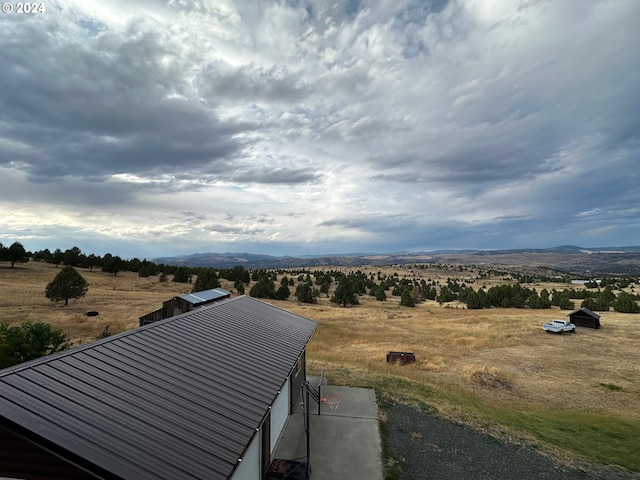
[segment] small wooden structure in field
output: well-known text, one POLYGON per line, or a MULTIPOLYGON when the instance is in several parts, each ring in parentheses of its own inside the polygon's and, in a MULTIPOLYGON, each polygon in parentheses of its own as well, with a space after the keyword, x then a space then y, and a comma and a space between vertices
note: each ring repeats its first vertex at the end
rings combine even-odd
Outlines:
POLYGON ((188 312, 196 308, 227 298, 231 297, 231 292, 220 288, 217 288, 208 290, 187 294, 177 296, 164 302, 162 308, 148 314, 139 317, 139 326, 142 326, 177 315, 188 312))
POLYGON ((585 307, 583 307, 568 314, 571 323, 577 326, 599 329, 600 327, 600 315, 597 314, 585 307))
POLYGON ((407 352, 389 351, 386 356, 386 362, 394 362, 399 361, 401 365, 411 364, 416 362, 415 354, 412 352, 407 352))

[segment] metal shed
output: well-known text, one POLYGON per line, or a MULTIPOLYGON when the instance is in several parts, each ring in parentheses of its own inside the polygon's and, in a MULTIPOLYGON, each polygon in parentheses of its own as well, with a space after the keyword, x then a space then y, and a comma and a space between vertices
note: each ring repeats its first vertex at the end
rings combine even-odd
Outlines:
POLYGON ((28 362, 0 371, 0 476, 27 479, 85 478, 120 479, 261 479, 270 462, 270 457, 295 400, 294 395, 305 376, 305 348, 316 327, 316 322, 252 298, 243 296, 218 302, 202 308, 83 346, 28 362))

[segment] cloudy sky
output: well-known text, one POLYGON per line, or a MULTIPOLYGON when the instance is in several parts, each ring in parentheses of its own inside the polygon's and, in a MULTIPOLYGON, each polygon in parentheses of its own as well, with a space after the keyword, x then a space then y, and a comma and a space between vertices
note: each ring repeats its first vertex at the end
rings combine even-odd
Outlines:
POLYGON ((111 0, 43 1, 44 13, 0 13, 0 240, 5 246, 19 239, 28 250, 80 247, 83 252, 145 257, 201 252, 246 252, 279 255, 413 251, 449 248, 538 248, 569 244, 588 247, 640 245, 640 2, 636 0, 169 0, 111 0))

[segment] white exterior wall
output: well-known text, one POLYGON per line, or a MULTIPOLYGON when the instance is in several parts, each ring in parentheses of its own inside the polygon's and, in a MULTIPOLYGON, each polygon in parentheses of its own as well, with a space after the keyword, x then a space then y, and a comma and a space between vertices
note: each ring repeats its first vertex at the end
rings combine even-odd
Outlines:
POLYGON ((232 476, 231 475, 231 480, 260 480, 260 471, 261 467, 260 460, 260 432, 258 431, 254 437, 242 460, 232 476))
POLYGON ((290 380, 288 377, 272 406, 271 411, 270 440, 270 452, 272 453, 288 418, 289 412, 290 384, 290 380))
MULTIPOLYGON (((288 377, 271 407, 270 416, 270 453, 272 453, 288 419, 289 415, 290 385, 290 380, 288 377)), ((261 430, 256 433, 242 460, 232 476, 229 480, 260 480, 261 460, 261 444, 262 432, 261 430)))

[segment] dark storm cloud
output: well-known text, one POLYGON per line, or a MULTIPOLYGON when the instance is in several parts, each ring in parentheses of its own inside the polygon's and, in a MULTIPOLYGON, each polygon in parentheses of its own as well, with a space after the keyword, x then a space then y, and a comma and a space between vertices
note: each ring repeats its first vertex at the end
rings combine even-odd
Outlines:
POLYGON ((113 209, 121 209, 135 198, 135 191, 128 186, 120 183, 102 182, 98 180, 80 180, 72 178, 66 178, 48 179, 44 182, 30 185, 24 181, 18 181, 6 176, 0 180, 0 188, 3 198, 9 198, 22 205, 29 204, 42 203, 42 215, 47 215, 51 209, 65 207, 70 204, 77 208, 83 206, 101 208, 107 204, 113 209))

